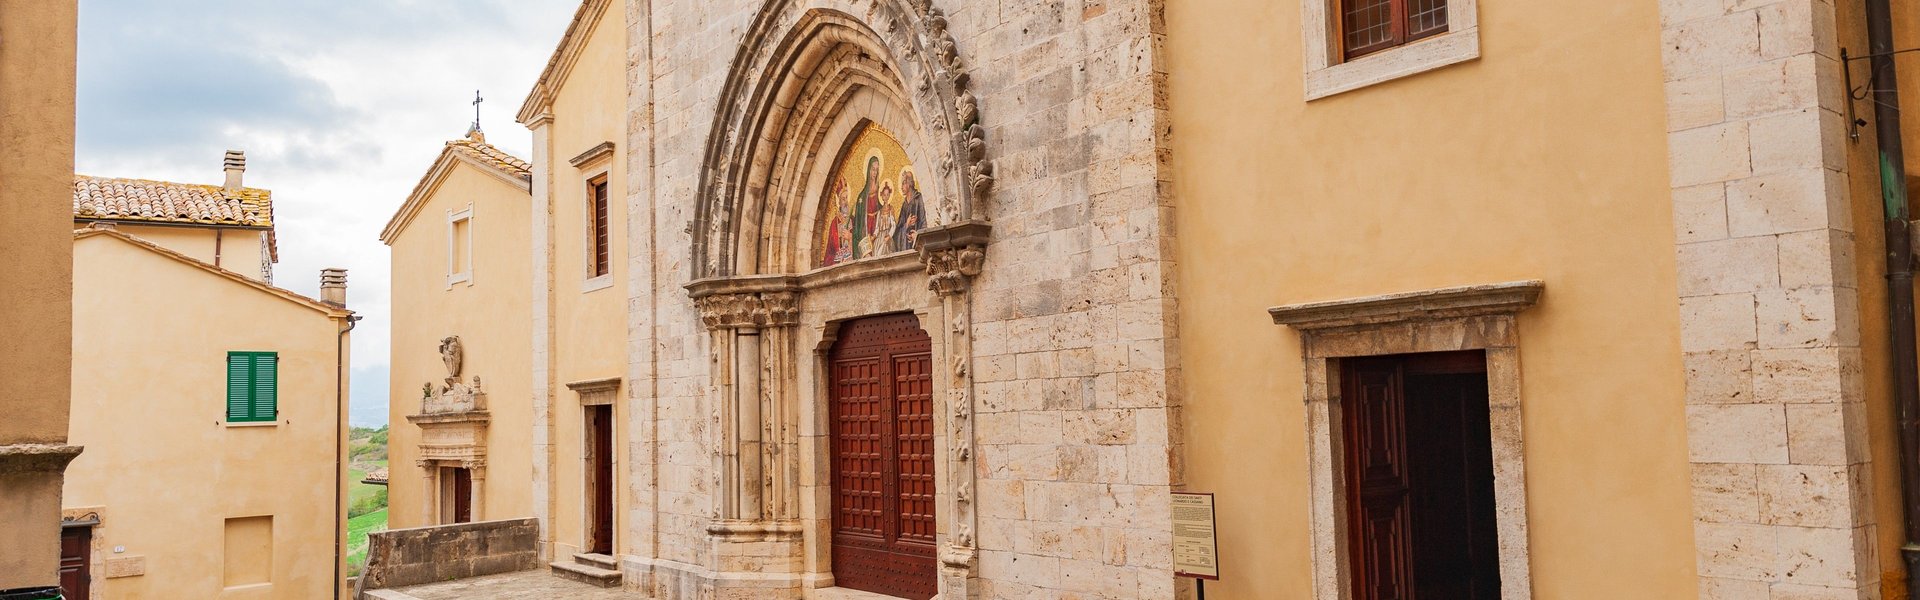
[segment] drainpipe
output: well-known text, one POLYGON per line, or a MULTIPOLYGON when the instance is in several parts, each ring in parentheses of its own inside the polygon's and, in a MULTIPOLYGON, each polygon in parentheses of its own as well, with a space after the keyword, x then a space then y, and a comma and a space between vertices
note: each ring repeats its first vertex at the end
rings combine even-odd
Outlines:
MULTIPOLYGON (((334 551, 332 587, 334 600, 342 600, 343 576, 341 566, 345 558, 344 532, 345 526, 342 499, 345 494, 344 447, 346 411, 347 402, 344 376, 345 368, 345 341, 348 335, 364 317, 349 313, 345 319, 345 326, 338 331, 336 341, 335 387, 336 391, 336 418, 333 425, 336 430, 335 443, 335 488, 333 496, 333 519, 340 520, 334 528, 334 551)), ((346 300, 346 270, 334 268, 322 269, 321 286, 321 301, 328 305, 345 308, 346 300)))
POLYGON ((1916 343, 1912 248, 1896 70, 1894 62, 1894 40, 1889 0, 1864 0, 1870 51, 1871 97, 1874 105, 1884 214, 1890 352, 1899 431, 1901 483, 1905 542, 1901 551, 1906 568, 1909 600, 1920 600, 1920 586, 1912 585, 1920 571, 1920 496, 1920 360, 1916 360, 1916 343))

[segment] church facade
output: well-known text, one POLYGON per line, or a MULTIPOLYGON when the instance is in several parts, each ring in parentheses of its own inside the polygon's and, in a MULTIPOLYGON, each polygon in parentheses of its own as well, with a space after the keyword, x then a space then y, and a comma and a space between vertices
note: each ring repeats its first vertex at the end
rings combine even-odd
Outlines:
MULTIPOLYGON (((1219 595, 1254 598, 1878 598, 1905 594, 1906 495, 1896 383, 1914 376, 1894 355, 1888 233, 1905 235, 1905 189, 1884 189, 1870 103, 1841 94, 1846 49, 1864 48, 1867 19, 1852 2, 1479 3, 1474 0, 998 0, 585 0, 518 118, 533 134, 525 241, 499 239, 527 257, 526 295, 460 327, 522 318, 528 393, 489 399, 501 412, 467 445, 515 473, 491 470, 487 520, 535 516, 553 572, 660 598, 1181 598, 1198 590, 1176 567, 1174 492, 1212 492, 1217 499, 1219 595)), ((396 349, 441 376, 430 341, 479 333, 422 330, 396 349)))
MULTIPOLYGON (((1112 2, 1067 10, 1059 3, 935 5, 925 0, 632 2, 602 19, 624 19, 627 49, 625 156, 625 310, 626 360, 615 439, 621 508, 613 541, 626 584, 664 597, 789 596, 829 586, 907 597, 1066 596, 1158 598, 1174 594, 1168 493, 1178 481, 1176 429, 1179 409, 1164 153, 1166 117, 1152 60, 1158 25, 1150 2, 1112 2)), ((556 422, 579 415, 577 394, 554 394, 549 407, 556 422)), ((589 148, 553 148, 558 157, 589 148)))

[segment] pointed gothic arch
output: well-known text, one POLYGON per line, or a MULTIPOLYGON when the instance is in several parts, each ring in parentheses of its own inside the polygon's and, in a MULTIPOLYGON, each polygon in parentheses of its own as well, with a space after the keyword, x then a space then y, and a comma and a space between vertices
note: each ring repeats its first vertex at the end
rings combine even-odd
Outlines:
POLYGON ((909 146, 928 194, 930 222, 936 226, 985 220, 981 206, 993 182, 991 164, 985 160, 985 141, 969 79, 943 15, 926 0, 768 0, 748 30, 721 93, 701 171, 692 233, 694 280, 749 275, 793 274, 805 271, 819 191, 803 189, 810 170, 832 159, 845 141, 828 137, 838 117, 851 107, 898 117, 887 128, 909 146), (863 101, 879 105, 852 106, 863 101))

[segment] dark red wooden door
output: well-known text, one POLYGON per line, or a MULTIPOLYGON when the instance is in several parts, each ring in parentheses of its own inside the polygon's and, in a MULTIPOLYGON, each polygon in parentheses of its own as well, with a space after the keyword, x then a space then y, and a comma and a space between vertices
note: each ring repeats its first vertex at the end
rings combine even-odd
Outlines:
POLYGON ((1478 351, 1342 360, 1342 417, 1348 516, 1348 538, 1355 600, 1492 600, 1500 595, 1487 388, 1484 354, 1478 351))
POLYGON ((454 512, 454 523, 468 523, 473 521, 472 508, 472 485, 471 471, 466 468, 454 468, 452 477, 454 512))
POLYGON ((91 527, 81 526, 63 527, 61 539, 60 588, 65 598, 83 600, 90 597, 91 527))
POLYGON ((906 598, 927 599, 937 594, 935 548, 933 419, 931 341, 913 315, 891 315, 854 321, 843 325, 831 354, 830 383, 831 458, 833 494, 833 568, 837 586, 906 598))
POLYGON ((592 482, 592 539, 590 543, 590 552, 611 555, 613 550, 614 510, 612 406, 596 405, 588 408, 588 419, 590 423, 592 482))

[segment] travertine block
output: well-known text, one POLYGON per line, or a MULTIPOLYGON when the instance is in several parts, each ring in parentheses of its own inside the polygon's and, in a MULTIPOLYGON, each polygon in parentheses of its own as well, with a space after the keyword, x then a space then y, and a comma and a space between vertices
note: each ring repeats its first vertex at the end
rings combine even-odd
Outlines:
POLYGON ((1744 349, 1714 351, 1690 352, 1685 354, 1684 361, 1687 371, 1687 399, 1690 404, 1750 403, 1755 401, 1751 388, 1752 377, 1750 352, 1744 349))
POLYGON ((1668 118, 1668 131, 1682 131, 1723 122, 1727 114, 1729 101, 1724 91, 1722 78, 1715 73, 1665 83, 1669 103, 1668 118))
POLYGON ((1682 245, 1678 250, 1680 274, 1679 291, 1683 298, 1714 294, 1748 293, 1777 286, 1779 281, 1776 239, 1770 236, 1731 239, 1682 245))
POLYGON ((1732 463, 1696 463, 1691 471, 1696 520, 1720 523, 1756 523, 1760 520, 1762 505, 1756 474, 1758 467, 1750 464, 1732 463))
POLYGON ((1818 105, 1819 90, 1815 70, 1818 57, 1811 55, 1800 55, 1728 70, 1724 75, 1724 89, 1725 117, 1732 119, 1742 119, 1784 112, 1804 110, 1818 105))
POLYGON ((1712 183, 1673 190, 1676 242, 1681 244, 1726 239, 1729 235, 1725 183, 1712 183))
POLYGON ((1699 74, 1719 72, 1725 68, 1758 62, 1761 56, 1761 42, 1759 38, 1760 21, 1750 14, 1735 13, 1726 15, 1692 19, 1663 31, 1663 42, 1668 50, 1662 54, 1669 81, 1699 74))
POLYGON ((1832 403, 1858 400, 1857 390, 1847 384, 1847 378, 1858 379, 1860 370, 1858 349, 1837 348, 1757 349, 1753 354, 1754 392, 1759 401, 1785 403, 1832 403))
POLYGON ((1695 522, 1695 535, 1698 571, 1702 577, 1763 582, 1777 579, 1782 563, 1779 556, 1778 528, 1764 525, 1695 522))
POLYGON ((1680 302, 1682 348, 1689 352, 1728 350, 1745 350, 1757 342, 1757 331, 1754 319, 1756 312, 1756 301, 1751 294, 1729 294, 1723 295, 1682 298, 1680 302))
POLYGON ((1687 408, 1688 430, 1691 458, 1697 463, 1787 464, 1789 458, 1784 407, 1774 404, 1740 404, 1736 405, 1692 405, 1687 408))
POLYGON ((1853 481, 1848 466, 1786 465, 1761 465, 1756 467, 1763 523, 1804 527, 1846 528, 1860 515, 1851 494, 1853 481))

